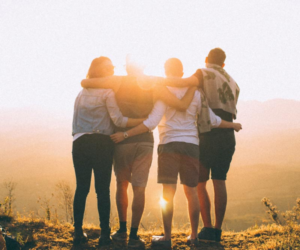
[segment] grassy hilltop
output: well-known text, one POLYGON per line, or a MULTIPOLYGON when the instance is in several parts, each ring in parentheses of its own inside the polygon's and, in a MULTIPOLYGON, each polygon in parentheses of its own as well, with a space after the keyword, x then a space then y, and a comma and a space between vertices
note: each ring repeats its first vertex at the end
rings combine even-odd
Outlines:
MULTIPOLYGON (((199 247, 195 248, 191 247, 186 244, 186 237, 188 236, 188 232, 175 229, 172 237, 173 249, 228 249, 300 249, 300 229, 299 225, 293 227, 293 231, 289 232, 285 226, 281 226, 274 224, 257 227, 253 227, 241 232, 223 232, 223 239, 221 243, 202 243, 199 247)), ((73 230, 71 224, 53 224, 40 219, 23 219, 15 220, 12 224, 8 225, 12 234, 17 236, 17 239, 22 241, 24 249, 98 249, 97 244, 100 231, 97 227, 86 225, 84 228, 89 237, 88 243, 76 247, 72 245, 72 236, 73 230)), ((140 235, 146 242, 146 249, 151 249, 151 235, 160 235, 163 231, 141 231, 140 235)), ((126 245, 112 245, 109 247, 103 247, 100 249, 127 249, 126 245)))
MULTIPOLYGON (((203 243, 198 247, 191 247, 186 244, 186 239, 190 231, 184 227, 173 229, 172 241, 174 250, 185 249, 222 249, 226 250, 233 249, 273 249, 277 250, 286 249, 293 250, 300 249, 300 226, 299 222, 300 216, 300 199, 297 200, 297 203, 293 210, 280 213, 275 205, 274 207, 268 199, 264 199, 263 202, 267 209, 269 215, 273 222, 265 225, 257 226, 257 225, 240 232, 223 231, 223 237, 221 243, 203 243)), ((18 215, 14 218, 4 215, 0 215, 0 225, 8 229, 9 233, 13 235, 21 244, 23 249, 74 249, 72 250, 97 249, 118 250, 127 249, 126 244, 113 244, 109 246, 100 248, 97 246, 100 233, 100 229, 92 225, 84 225, 84 230, 89 237, 89 241, 83 245, 79 246, 73 246, 72 242, 73 228, 70 223, 62 223, 56 219, 50 221, 45 218, 38 218, 33 213, 26 217, 18 215)), ((151 249, 151 239, 152 235, 161 235, 163 230, 146 230, 140 229, 141 238, 145 240, 146 244, 146 249, 151 249)), ((113 232, 117 228, 112 228, 113 232)))
MULTIPOLYGON (((300 146, 300 101, 278 99, 265 102, 249 101, 239 102, 239 113, 237 121, 243 123, 243 130, 236 134, 237 147, 227 181, 228 205, 223 226, 223 241, 219 244, 203 244, 197 249, 300 249, 299 211, 292 210, 294 203, 299 194, 300 154, 298 153, 300 146), (271 220, 267 221, 263 206, 260 201, 264 195, 273 200, 281 211, 291 210, 284 218, 272 205, 268 206, 271 220)), ((0 186, 0 205, 5 201, 10 189, 1 184, 11 183, 11 200, 14 201, 11 208, 7 207, 5 209, 13 209, 15 217, 11 222, 1 220, 1 205, 0 208, 0 225, 8 229, 10 234, 17 237, 25 249, 77 249, 72 247, 72 226, 65 221, 71 221, 71 200, 74 194, 75 178, 71 155, 72 147, 71 125, 72 121, 72 112, 67 113, 25 108, 21 110, 1 108, 2 119, 0 121, 0 145, 3 149, 0 153, 0 171, 1 175, 0 186), (68 189, 57 188, 60 181, 66 181, 68 189), (61 196, 61 191, 66 191, 65 195, 61 196)), ((151 235, 162 233, 161 214, 158 204, 161 194, 161 185, 156 184, 157 166, 157 154, 155 150, 146 193, 147 199, 143 218, 141 224, 141 236, 147 243, 147 250, 151 245, 151 235)), ((189 229, 186 200, 182 189, 179 185, 175 199, 173 249, 190 249, 185 242, 189 229)), ((93 184, 86 205, 84 224, 90 241, 79 249, 96 249, 99 228, 88 223, 98 224, 98 218, 95 190, 93 184)), ((115 190, 115 178, 112 178, 111 189, 111 221, 114 228, 116 224, 117 211, 114 198, 115 190)), ((157 130, 155 133, 155 148, 158 142, 157 130)), ((129 203, 132 199, 132 191, 129 189, 129 203)), ((120 245, 110 249, 126 249, 120 245)), ((212 194, 211 182, 208 187, 211 196, 212 194)))

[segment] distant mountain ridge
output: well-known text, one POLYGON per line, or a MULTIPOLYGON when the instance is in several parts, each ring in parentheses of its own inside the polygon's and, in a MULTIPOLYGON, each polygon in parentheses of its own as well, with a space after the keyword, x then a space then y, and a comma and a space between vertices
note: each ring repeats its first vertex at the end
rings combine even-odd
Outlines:
MULTIPOLYGON (((260 199, 267 194, 272 199, 274 198, 279 205, 286 204, 286 199, 293 204, 297 197, 296 190, 300 190, 296 180, 299 175, 300 155, 297 151, 300 147, 300 101, 286 100, 272 100, 267 102, 247 101, 241 101, 238 106, 238 117, 237 122, 243 123, 243 130, 236 134, 237 145, 228 179, 229 202, 226 225, 239 230, 253 224, 254 219, 260 220, 260 199)), ((19 110, 15 109, 6 109, 0 108, 1 115, 0 124, 0 171, 1 175, 0 184, 8 178, 12 178, 18 183, 17 206, 20 211, 25 206, 30 210, 36 209, 36 200, 38 196, 50 195, 51 190, 57 180, 62 179, 68 180, 74 188, 75 179, 72 161, 72 112, 61 111, 57 112, 35 109, 24 108, 19 110)), ((157 168, 156 151, 155 147, 153 161, 150 174, 148 189, 152 196, 152 200, 148 199, 150 205, 156 206, 155 194, 160 194, 160 187, 156 182, 157 168)), ((87 206, 90 210, 90 217, 86 220, 91 221, 97 213, 94 195, 92 191, 87 206)), ((183 197, 178 189, 177 195, 181 205, 183 197)), ((113 197, 115 183, 113 176, 111 193, 113 197)), ((0 201, 4 195, 3 190, 0 189, 0 201)), ((117 211, 113 207, 112 211, 117 211)), ((156 211, 158 215, 161 211, 156 211)))
MULTIPOLYGON (((237 144, 233 164, 238 165, 268 163, 295 163, 300 162, 300 155, 293 150, 300 148, 300 101, 279 99, 275 99, 266 102, 252 101, 240 101, 238 104, 238 115, 236 121, 242 123, 244 129, 236 134, 237 144)), ((72 118, 73 114, 69 113, 62 109, 60 112, 41 110, 37 108, 7 109, 1 108, 0 110, 2 117, 0 120, 0 145, 4 150, 0 151, 0 156, 2 159, 1 169, 2 164, 14 165, 18 158, 27 158, 31 156, 32 161, 35 161, 34 156, 40 160, 52 158, 61 158, 68 159, 67 162, 71 162, 72 139, 72 118)), ((158 139, 156 136, 156 144, 158 139)))
MULTIPOLYGON (((293 100, 279 99, 274 99, 267 101, 263 102, 255 101, 240 101, 238 104, 238 110, 237 121, 242 123, 244 128, 248 131, 252 133, 258 133, 268 131, 294 129, 300 129, 300 101, 293 100)), ((246 133, 245 131, 242 132, 246 133)))

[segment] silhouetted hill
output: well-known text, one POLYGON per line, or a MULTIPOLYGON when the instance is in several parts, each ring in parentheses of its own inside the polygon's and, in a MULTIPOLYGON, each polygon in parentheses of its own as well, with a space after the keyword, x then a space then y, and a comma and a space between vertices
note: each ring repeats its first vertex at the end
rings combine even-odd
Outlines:
MULTIPOLYGON (((72 119, 72 115, 62 110, 61 112, 51 112, 34 109, 25 108, 21 110, 9 109, 11 110, 0 109, 2 116, 0 123, 0 145, 4 150, 0 151, 1 163, 1 168, 9 165, 10 171, 22 167, 28 170, 37 168, 41 168, 42 162, 53 163, 53 170, 63 170, 59 166, 62 162, 70 164, 71 162, 72 138, 71 133, 72 119)), ((276 99, 265 102, 251 101, 241 101, 239 104, 238 117, 237 122, 243 123, 243 130, 236 134, 237 142, 236 153, 233 161, 233 165, 274 164, 296 164, 300 162, 300 154, 295 153, 300 144, 300 105, 300 101, 276 99)), ((46 167, 42 167, 43 171, 48 172, 46 167)), ((156 135, 156 144, 158 139, 156 135)))
MULTIPOLYGON (((252 225, 254 221, 260 222, 264 214, 260 204, 261 197, 268 196, 274 200, 284 210, 289 203, 293 203, 297 197, 297 192, 300 188, 298 183, 300 158, 298 151, 300 147, 300 101, 278 99, 265 102, 249 101, 240 102, 237 121, 243 123, 243 130, 236 134, 237 145, 231 169, 228 176, 228 188, 229 198, 228 209, 225 223, 228 229, 240 230, 252 225)), ((73 114, 67 113, 63 110, 59 112, 25 108, 21 110, 1 108, 0 132, 0 170, 1 176, 0 183, 10 178, 14 179, 18 184, 16 191, 16 207, 20 212, 24 209, 38 211, 39 207, 36 202, 38 197, 48 197, 55 191, 54 186, 59 179, 68 180, 72 187, 75 188, 75 180, 72 161, 72 140, 71 131, 73 114)), ((153 221, 157 224, 160 220, 160 211, 157 205, 161 192, 161 186, 156 184, 157 163, 155 150, 147 192, 147 203, 143 221, 145 225, 153 221)), ((186 202, 180 187, 176 199, 178 206, 174 215, 176 223, 187 222, 186 202)), ((92 185, 90 194, 88 199, 86 221, 97 221, 96 200, 92 185)), ((112 214, 116 216, 114 197, 115 185, 113 176, 111 189, 112 197, 112 214)), ((4 198, 6 192, 0 189, 0 200, 4 198)), ((156 135, 156 144, 159 139, 156 135)))

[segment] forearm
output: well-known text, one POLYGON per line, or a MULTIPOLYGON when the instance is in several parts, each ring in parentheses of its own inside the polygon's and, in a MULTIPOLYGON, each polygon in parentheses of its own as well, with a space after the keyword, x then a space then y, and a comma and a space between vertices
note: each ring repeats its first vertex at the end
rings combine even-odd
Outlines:
POLYGON ((97 78, 83 79, 81 82, 81 86, 84 88, 101 88, 112 89, 116 92, 118 89, 123 78, 123 76, 111 76, 107 77, 97 78))
POLYGON ((144 122, 133 128, 123 133, 122 132, 118 132, 110 136, 112 140, 116 143, 118 143, 122 141, 128 137, 134 136, 139 134, 147 132, 153 129, 157 126, 163 115, 165 111, 166 107, 166 106, 163 102, 159 101, 157 101, 154 106, 153 110, 152 111, 144 122))
MULTIPOLYGON (((185 111, 190 105, 194 97, 195 92, 197 89, 197 87, 190 87, 187 91, 183 98, 180 101, 180 105, 181 111, 185 111)), ((179 107, 178 110, 180 110, 179 107)))
POLYGON ((233 129, 237 132, 238 132, 242 129, 242 125, 239 123, 230 122, 222 120, 221 119, 221 124, 220 122, 219 128, 224 128, 222 129, 229 128, 233 129))
POLYGON ((128 120, 126 126, 127 127, 134 127, 142 123, 145 119, 145 118, 134 119, 132 118, 128 118, 128 120))
POLYGON ((142 123, 137 126, 127 131, 126 131, 128 135, 128 137, 130 137, 140 134, 144 133, 149 131, 149 128, 147 127, 142 123))
POLYGON ((197 77, 193 76, 191 76, 187 78, 165 78, 162 82, 162 84, 166 86, 179 87, 188 87, 197 86, 199 85, 199 81, 197 77))
POLYGON ((114 134, 113 133, 110 137, 113 141, 115 143, 119 143, 126 139, 126 138, 130 137, 147 132, 148 130, 149 132, 149 128, 147 127, 142 123, 141 124, 125 132, 118 132, 114 134))
POLYGON ((221 122, 218 128, 233 128, 233 122, 229 122, 224 120, 221 120, 221 122))
POLYGON ((156 88, 155 93, 156 98, 162 100, 163 102, 169 106, 174 108, 180 111, 185 111, 189 106, 194 96, 194 93, 196 89, 196 87, 193 87, 189 88, 185 95, 182 99, 179 99, 173 94, 164 86, 159 86, 161 87, 156 88))

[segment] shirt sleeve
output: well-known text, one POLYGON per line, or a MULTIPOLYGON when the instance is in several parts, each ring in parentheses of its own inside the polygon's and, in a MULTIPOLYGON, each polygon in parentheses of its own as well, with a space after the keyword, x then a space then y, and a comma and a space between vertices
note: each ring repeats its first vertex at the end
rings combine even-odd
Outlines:
POLYGON ((157 100, 151 112, 148 117, 143 123, 149 130, 153 130, 159 123, 163 116, 165 112, 167 107, 165 103, 159 100, 157 100))
POLYGON ((126 127, 126 125, 128 121, 128 117, 124 117, 121 112, 118 106, 116 101, 114 92, 111 90, 110 89, 106 99, 106 106, 110 116, 114 124, 119 127, 126 127))
POLYGON ((203 89, 203 74, 201 69, 197 69, 197 71, 192 75, 195 76, 198 80, 199 84, 198 85, 199 88, 203 89))
POLYGON ((219 116, 215 115, 215 114, 211 109, 210 107, 209 109, 209 114, 212 127, 214 127, 215 128, 220 126, 222 120, 219 116))

